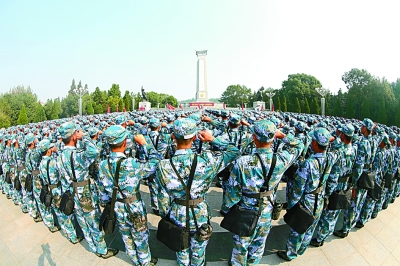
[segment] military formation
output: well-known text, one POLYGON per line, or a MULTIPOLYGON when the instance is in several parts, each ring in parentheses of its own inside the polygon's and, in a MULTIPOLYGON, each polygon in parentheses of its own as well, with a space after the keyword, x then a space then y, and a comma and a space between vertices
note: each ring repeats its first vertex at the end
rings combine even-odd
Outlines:
POLYGON ((279 182, 286 182, 285 222, 291 227, 285 249, 276 253, 280 258, 289 261, 304 253, 309 245, 320 247, 331 234, 344 239, 353 227, 361 228, 400 196, 400 129, 376 123, 367 118, 362 120, 302 114, 246 110, 204 110, 168 111, 156 110, 77 117, 0 129, 0 187, 3 193, 37 222, 41 222, 53 233, 59 231, 73 244, 86 241, 91 252, 104 259, 117 255, 118 250, 107 246, 101 226, 103 214, 110 202, 115 214, 117 228, 125 245, 126 253, 135 265, 155 265, 158 260, 150 254, 147 215, 150 211, 180 228, 186 228, 188 244, 175 253, 178 265, 206 265, 206 248, 212 234, 211 213, 206 194, 213 183, 223 189, 220 212, 226 219, 237 209, 257 212, 250 235, 233 234, 233 246, 229 265, 254 265, 260 263, 274 213, 283 207, 275 200, 279 182), (148 185, 150 194, 151 209, 146 209, 140 190, 140 185, 148 185), (344 218, 339 231, 334 231, 341 213, 344 218), (83 236, 76 235, 76 223, 82 228, 83 236), (303 230, 289 221, 294 218, 303 230), (305 213, 309 221, 302 220, 305 213))

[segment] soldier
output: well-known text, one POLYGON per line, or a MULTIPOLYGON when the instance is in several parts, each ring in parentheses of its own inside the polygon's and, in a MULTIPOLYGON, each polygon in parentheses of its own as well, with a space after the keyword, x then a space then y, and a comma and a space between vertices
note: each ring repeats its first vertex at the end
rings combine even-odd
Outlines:
MULTIPOLYGON (((375 174, 375 186, 378 185, 384 190, 384 181, 383 177, 385 172, 386 164, 392 164, 391 159, 389 155, 386 148, 390 144, 389 139, 386 133, 383 133, 382 139, 380 143, 377 151, 374 157, 372 164, 372 170, 375 174)), ((383 202, 384 193, 381 193, 381 196, 377 199, 372 197, 367 193, 359 218, 355 226, 358 228, 362 228, 371 217, 373 215, 376 217, 382 206, 383 202), (374 210, 378 204, 378 207, 374 213, 374 210)))
MULTIPOLYGON (((159 132, 161 125, 159 118, 151 118, 149 121, 149 126, 150 130, 146 136, 144 136, 146 142, 153 146, 158 153, 160 158, 164 159, 167 151, 172 143, 171 135, 167 134, 163 134, 159 132)), ((148 183, 150 194, 152 211, 155 215, 159 215, 157 192, 155 189, 155 185, 154 176, 150 175, 148 179, 148 183)), ((139 151, 142 152, 146 152, 144 149, 140 148, 139 151)), ((165 126, 165 124, 162 125, 165 126)))
POLYGON ((325 191, 323 188, 327 180, 333 164, 340 158, 341 153, 337 150, 327 153, 328 143, 334 139, 325 128, 320 127, 316 127, 310 134, 312 138, 311 147, 314 153, 300 164, 299 168, 295 174, 292 193, 294 194, 289 196, 288 209, 299 203, 309 210, 313 215, 315 220, 309 228, 304 233, 300 234, 291 228, 287 242, 285 251, 278 251, 277 255, 283 259, 289 261, 296 258, 298 255, 302 255, 306 250, 310 242, 324 205, 324 197, 325 191))
POLYGON ((157 259, 151 257, 148 240, 149 240, 149 231, 147 226, 147 222, 145 205, 142 199, 139 191, 141 179, 146 178, 155 174, 158 158, 157 152, 152 145, 147 143, 142 135, 136 135, 133 140, 140 145, 145 146, 149 156, 149 161, 142 163, 135 158, 127 157, 124 153, 126 147, 128 131, 123 127, 115 125, 108 128, 105 133, 107 141, 111 148, 111 153, 109 159, 102 161, 100 167, 100 187, 103 201, 110 201, 113 192, 114 184, 114 176, 116 172, 117 163, 121 160, 119 173, 118 186, 117 201, 114 208, 120 233, 124 242, 127 254, 135 265, 156 265, 157 259))
POLYGON ((370 167, 372 154, 371 148, 371 144, 372 140, 371 135, 372 130, 375 126, 371 119, 365 118, 362 122, 361 133, 362 137, 357 144, 357 153, 355 162, 353 168, 352 186, 355 188, 355 198, 352 198, 351 205, 348 209, 344 211, 343 226, 341 230, 334 232, 334 235, 343 238, 347 236, 351 228, 353 228, 358 220, 367 193, 366 189, 358 188, 357 183, 362 173, 371 171, 370 167))
MULTIPOLYGON (((36 223, 42 221, 42 219, 36 203, 36 199, 34 195, 34 187, 38 184, 35 184, 35 178, 39 173, 38 168, 40 161, 41 156, 37 151, 35 146, 38 140, 34 134, 30 133, 26 136, 27 153, 25 159, 26 171, 26 175, 25 188, 26 186, 26 182, 29 182, 29 186, 32 185, 32 188, 26 188, 29 189, 33 189, 30 191, 26 190, 26 202, 28 209, 29 213, 36 223)), ((38 189, 40 194, 41 183, 38 189)), ((40 202, 38 197, 37 200, 40 202)))
POLYGON ((5 137, 5 141, 6 143, 2 159, 3 164, 2 166, 4 179, 3 177, 2 191, 5 195, 6 194, 7 199, 11 199, 12 194, 11 187, 11 179, 7 177, 8 174, 10 178, 11 172, 11 168, 10 164, 12 159, 12 149, 11 144, 12 140, 9 132, 5 137))
POLYGON ((389 140, 391 145, 391 147, 388 151, 392 160, 391 161, 391 165, 387 164, 388 167, 386 171, 391 174, 392 174, 392 183, 390 187, 385 188, 385 199, 384 203, 382 207, 383 209, 387 209, 389 203, 393 203, 394 201, 393 193, 395 189, 397 183, 396 174, 398 168, 400 164, 400 159, 398 156, 400 155, 396 150, 396 140, 397 136, 394 132, 390 132, 389 136, 389 140))
POLYGON ((271 218, 275 196, 275 191, 283 174, 286 170, 300 154, 305 145, 289 134, 287 136, 277 129, 271 121, 265 120, 255 122, 253 129, 253 137, 256 148, 256 154, 249 155, 241 157, 235 161, 231 174, 226 183, 226 190, 221 211, 225 215, 236 203, 247 209, 257 210, 261 207, 261 214, 259 218, 253 235, 248 237, 242 237, 237 235, 233 235, 234 245, 229 265, 253 265, 258 264, 262 257, 264 250, 265 242, 271 227, 271 218), (284 150, 281 150, 275 155, 271 147, 275 137, 281 139, 285 143, 290 145, 284 145, 284 150), (273 155, 276 156, 276 163, 272 173, 271 178, 268 184, 264 184, 264 180, 271 167, 273 155), (267 197, 260 197, 260 192, 265 192, 266 185, 272 193, 267 197), (262 173, 264 165, 266 173, 262 173), (261 199, 260 206, 258 199, 261 199))
POLYGON ((174 122, 174 131, 172 136, 177 142, 177 150, 171 159, 161 161, 157 169, 156 176, 156 182, 158 194, 158 203, 161 217, 164 217, 168 215, 172 222, 181 227, 186 227, 186 204, 185 197, 187 197, 184 187, 178 178, 178 174, 188 183, 188 175, 195 155, 197 157, 197 165, 190 194, 190 199, 196 199, 198 203, 187 207, 192 207, 197 224, 197 228, 192 215, 190 221, 190 247, 176 253, 177 257, 177 261, 179 265, 205 265, 205 250, 209 240, 197 241, 194 235, 197 229, 209 223, 210 219, 209 207, 204 197, 216 173, 223 169, 239 155, 239 150, 233 145, 226 142, 219 138, 215 138, 209 133, 205 131, 199 132, 197 136, 204 142, 211 142, 213 145, 226 147, 226 151, 220 153, 206 152, 199 155, 194 154, 191 149, 193 140, 196 138, 197 129, 195 120, 187 118, 182 118, 174 122), (176 167, 176 173, 171 163, 176 167))
MULTIPOLYGON (((336 162, 332 168, 329 178, 327 182, 325 198, 328 199, 334 191, 346 190, 350 189, 349 179, 352 169, 356 152, 355 148, 351 145, 352 138, 354 134, 354 127, 350 124, 346 124, 338 128, 339 134, 340 142, 335 141, 336 145, 343 146, 341 159, 336 162)), ((331 235, 334 231, 335 226, 340 214, 341 210, 336 210, 324 209, 319 220, 316 228, 317 236, 316 238, 312 239, 310 245, 318 247, 323 245, 326 238, 331 235)))
MULTIPOLYGON (((41 182, 42 186, 48 185, 50 183, 46 180, 49 175, 47 174, 49 170, 47 163, 50 159, 51 154, 53 150, 54 144, 50 142, 49 138, 45 138, 38 143, 37 149, 41 153, 42 157, 39 167, 41 182)), ((39 207, 44 224, 48 227, 49 231, 53 233, 59 231, 61 228, 55 225, 54 217, 52 213, 52 209, 51 206, 46 207, 39 199, 38 204, 40 201, 40 207, 39 207)))
POLYGON ((105 259, 114 256, 118 253, 118 249, 107 248, 103 232, 99 230, 98 226, 100 219, 100 208, 96 203, 91 192, 94 189, 89 181, 89 177, 88 168, 95 160, 99 153, 99 151, 91 139, 86 135, 72 122, 67 122, 60 125, 59 132, 65 145, 65 147, 58 159, 57 166, 60 172, 62 185, 62 190, 64 193, 68 190, 74 194, 74 201, 75 203, 74 212, 88 244, 90 250, 100 257, 105 259), (78 141, 81 141, 83 149, 77 151, 76 146, 78 141))

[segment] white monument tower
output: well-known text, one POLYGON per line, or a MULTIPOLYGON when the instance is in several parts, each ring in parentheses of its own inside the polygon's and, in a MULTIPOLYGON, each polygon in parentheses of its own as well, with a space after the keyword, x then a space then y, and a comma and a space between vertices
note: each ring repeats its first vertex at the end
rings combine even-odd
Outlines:
POLYGON ((197 66, 197 73, 196 94, 196 102, 208 102, 209 100, 208 95, 207 74, 207 64, 206 60, 207 50, 202 50, 200 51, 196 51, 197 59, 198 57, 197 66))

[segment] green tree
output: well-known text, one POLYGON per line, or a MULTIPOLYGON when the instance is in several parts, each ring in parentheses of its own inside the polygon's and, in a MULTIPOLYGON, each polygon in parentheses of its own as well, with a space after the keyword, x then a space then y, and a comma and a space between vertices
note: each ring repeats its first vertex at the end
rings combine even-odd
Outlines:
POLYGON ((307 98, 305 98, 305 102, 303 110, 304 113, 309 114, 310 112, 310 108, 307 98))
POLYGON ((287 107, 286 96, 283 97, 282 108, 282 112, 287 112, 287 107))
POLYGON ((26 111, 25 106, 26 105, 22 104, 19 114, 19 116, 17 122, 20 125, 24 125, 28 124, 28 119, 26 111))
POLYGON ((36 105, 33 121, 33 122, 38 123, 36 122, 41 122, 47 120, 46 115, 42 106, 40 102, 37 102, 36 105))
POLYGON ((24 86, 17 86, 12 88, 9 92, 5 93, 0 96, 0 109, 5 114, 9 116, 11 122, 11 126, 16 125, 22 105, 25 105, 26 113, 28 117, 28 123, 33 121, 32 114, 34 113, 35 107, 37 100, 37 95, 33 93, 29 86, 25 88, 24 86))
POLYGON ((294 112, 299 113, 301 113, 301 108, 300 103, 298 98, 296 98, 296 101, 295 108, 294 112))
POLYGON ((394 125, 397 125, 395 126, 400 127, 400 96, 397 101, 397 108, 394 118, 394 125))
POLYGON ((119 112, 123 112, 124 107, 124 103, 122 98, 120 98, 118 104, 118 108, 119 112))
POLYGON ((102 114, 103 112, 103 108, 101 104, 95 104, 94 109, 94 113, 97 114, 102 114))
POLYGON ((320 81, 313 76, 305 74, 297 74, 292 74, 288 76, 288 79, 282 82, 282 88, 279 93, 285 95, 287 99, 287 107, 288 111, 295 111, 297 103, 295 98, 298 98, 301 106, 304 105, 306 97, 309 101, 316 97, 320 97, 316 90, 316 88, 322 87, 320 81))
POLYGON ((275 108, 273 109, 277 110, 281 110, 281 106, 280 97, 277 97, 277 102, 276 100, 275 108))
POLYGON ((108 97, 113 96, 111 97, 116 97, 120 98, 121 96, 121 92, 118 84, 112 84, 112 86, 109 90, 108 93, 108 97))
POLYGON ((92 101, 91 103, 90 101, 87 107, 87 111, 88 115, 93 115, 94 113, 94 109, 92 105, 92 101))
POLYGON ((0 128, 8 128, 11 124, 11 122, 9 116, 8 116, 2 111, 0 111, 0 128))
POLYGON ((222 94, 220 100, 220 101, 225 103, 230 107, 235 107, 238 105, 242 106, 242 103, 248 103, 251 96, 252 96, 252 92, 251 89, 243 85, 231 85, 227 87, 227 88, 222 94))
POLYGON ((53 107, 53 101, 52 99, 48 99, 44 106, 43 107, 45 113, 47 118, 47 120, 51 120, 52 118, 51 119, 53 107))
POLYGON ((310 112, 312 114, 320 114, 320 108, 318 104, 317 98, 313 98, 312 103, 311 101, 310 112))
POLYGON ((378 111, 378 115, 377 122, 384 124, 387 124, 387 115, 386 111, 385 102, 383 98, 381 98, 379 102, 380 106, 379 110, 378 111))
POLYGON ((124 96, 123 95, 124 106, 125 106, 127 111, 132 111, 132 97, 129 91, 126 90, 124 96))
POLYGON ((334 106, 333 113, 332 115, 341 117, 342 116, 343 116, 342 108, 341 103, 341 99, 338 97, 337 96, 334 102, 334 106))

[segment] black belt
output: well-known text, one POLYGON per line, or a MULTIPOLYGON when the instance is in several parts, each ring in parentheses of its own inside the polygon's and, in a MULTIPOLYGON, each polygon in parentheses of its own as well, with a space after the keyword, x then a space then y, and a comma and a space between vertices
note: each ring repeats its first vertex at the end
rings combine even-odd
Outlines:
POLYGON ((85 181, 76 182, 72 182, 72 186, 75 187, 82 187, 88 184, 89 184, 89 180, 83 180, 85 181))
POLYGON ((53 185, 49 185, 50 190, 54 190, 52 189, 59 187, 61 184, 60 180, 58 183, 53 185))
POLYGON ((338 179, 338 183, 344 183, 349 181, 350 177, 348 176, 344 176, 338 179))
POLYGON ((141 197, 140 193, 137 193, 137 194, 131 197, 123 199, 117 199, 118 202, 125 203, 130 203, 134 201, 142 199, 141 198, 141 197))
MULTIPOLYGON (((199 198, 195 199, 190 199, 189 202, 189 206, 195 206, 200 203, 204 201, 204 198, 199 198)), ((186 206, 186 200, 174 199, 174 202, 179 205, 186 206)))
POLYGON ((250 194, 244 193, 241 195, 243 195, 249 198, 259 199, 270 196, 274 193, 274 190, 268 190, 270 191, 266 191, 258 193, 250 194))

